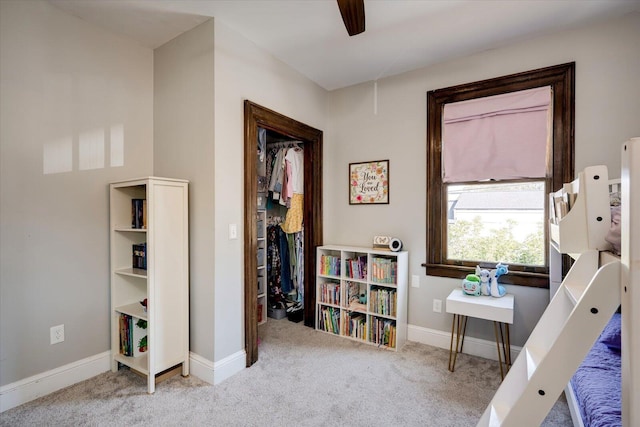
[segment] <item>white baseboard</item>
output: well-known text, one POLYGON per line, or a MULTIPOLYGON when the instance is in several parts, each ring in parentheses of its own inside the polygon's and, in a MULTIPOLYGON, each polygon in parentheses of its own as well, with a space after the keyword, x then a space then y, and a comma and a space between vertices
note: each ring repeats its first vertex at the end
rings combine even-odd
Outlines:
MULTIPOLYGON (((101 353, 25 379, 0 387, 0 413, 5 411, 74 384, 85 380, 110 370, 110 351, 101 353)), ((217 384, 245 369, 246 365, 246 352, 241 350, 215 363, 192 352, 190 354, 190 374, 195 376, 211 384, 217 384)), ((408 325, 408 340, 442 348, 449 349, 451 336, 446 332, 412 325, 408 325)), ((465 337, 464 352, 465 353, 493 360, 497 360, 496 342, 470 337, 465 337)), ((511 345, 512 361, 514 361, 522 348, 511 345)))
POLYGON ((214 384, 214 363, 195 353, 190 352, 190 375, 197 377, 202 380, 211 384, 214 384))
MULTIPOLYGON (((5 411, 95 376, 111 370, 111 351, 107 351, 25 379, 0 387, 0 413, 5 411)), ((244 369, 246 364, 246 352, 242 350, 218 362, 214 363, 194 353, 190 353, 190 374, 212 384, 218 384, 228 378, 244 369)))
MULTIPOLYGON (((450 349, 451 339, 451 334, 447 332, 412 325, 408 325, 408 340, 446 349, 450 349)), ((498 361, 496 342, 476 338, 467 336, 464 340, 463 353, 498 361)), ((521 347, 511 345, 511 359, 513 364, 521 350, 521 347)))
POLYGON ((56 391, 74 384, 85 380, 110 370, 110 352, 106 351, 97 355, 92 356, 37 375, 0 387, 0 413, 56 391))
POLYGON ((246 367, 246 351, 243 349, 219 361, 214 363, 214 385, 219 383, 245 369, 246 367))
POLYGON ((216 385, 246 368, 246 354, 245 350, 241 350, 217 362, 212 362, 192 352, 190 354, 190 373, 195 376, 211 384, 216 385))

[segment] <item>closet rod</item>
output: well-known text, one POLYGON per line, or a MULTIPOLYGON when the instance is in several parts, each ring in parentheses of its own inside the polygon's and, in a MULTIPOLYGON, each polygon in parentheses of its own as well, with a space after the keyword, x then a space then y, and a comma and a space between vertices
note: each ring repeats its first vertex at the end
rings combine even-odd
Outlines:
POLYGON ((302 141, 283 141, 281 142, 269 142, 268 141, 267 146, 271 148, 287 147, 291 147, 296 146, 300 147, 300 144, 304 144, 303 143, 302 141))

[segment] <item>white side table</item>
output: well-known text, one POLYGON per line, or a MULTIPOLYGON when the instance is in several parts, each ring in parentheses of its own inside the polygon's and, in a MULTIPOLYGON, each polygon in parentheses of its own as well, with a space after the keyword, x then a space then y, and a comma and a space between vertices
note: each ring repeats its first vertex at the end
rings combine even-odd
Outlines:
POLYGON ((446 300, 446 312, 454 314, 452 325, 449 362, 449 369, 452 373, 455 369, 456 357, 462 350, 468 317, 473 317, 493 321, 500 368, 501 378, 504 379, 503 362, 507 371, 511 365, 511 358, 509 325, 513 323, 514 295, 507 294, 500 298, 496 298, 489 296, 472 296, 464 294, 461 288, 452 291, 446 300), (454 352, 454 334, 457 338, 454 352))

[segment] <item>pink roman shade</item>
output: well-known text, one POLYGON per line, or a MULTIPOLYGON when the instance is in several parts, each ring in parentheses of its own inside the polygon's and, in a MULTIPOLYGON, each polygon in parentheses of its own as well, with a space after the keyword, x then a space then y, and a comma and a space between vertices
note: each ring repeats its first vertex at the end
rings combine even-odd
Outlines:
POLYGON ((444 105, 442 140, 443 181, 448 183, 472 181, 535 178, 545 177, 547 170, 547 148, 549 144, 549 110, 551 95, 551 87, 547 86, 538 88, 448 104, 444 105))

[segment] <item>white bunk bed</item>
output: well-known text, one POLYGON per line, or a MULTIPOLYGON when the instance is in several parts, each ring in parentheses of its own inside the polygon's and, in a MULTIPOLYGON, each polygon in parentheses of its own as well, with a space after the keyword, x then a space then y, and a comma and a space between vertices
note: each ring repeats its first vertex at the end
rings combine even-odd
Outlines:
POLYGON ((626 427, 640 426, 640 392, 633 389, 640 384, 640 366, 632 360, 640 354, 640 334, 636 325, 640 324, 640 229, 640 138, 633 138, 622 145, 622 172, 619 184, 621 191, 621 244, 620 257, 608 252, 610 245, 606 239, 611 223, 607 168, 603 166, 590 167, 579 173, 578 178, 558 192, 551 194, 550 236, 551 244, 561 253, 569 254, 575 261, 480 420, 477 426, 505 426, 540 425, 564 388, 577 426, 583 425, 576 407, 571 385, 569 381, 621 304, 621 326, 622 425, 626 427))

